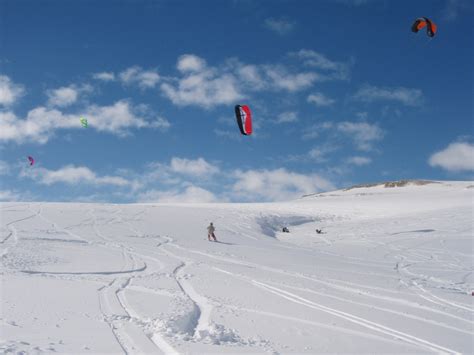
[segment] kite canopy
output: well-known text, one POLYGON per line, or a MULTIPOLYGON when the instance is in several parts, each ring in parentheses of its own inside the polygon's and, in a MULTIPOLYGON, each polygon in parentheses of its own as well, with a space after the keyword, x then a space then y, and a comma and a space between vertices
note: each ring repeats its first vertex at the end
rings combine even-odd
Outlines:
POLYGON ((243 135, 250 135, 252 132, 252 124, 251 113, 250 108, 246 105, 236 105, 235 108, 235 112, 238 125, 240 130, 243 135))
POLYGON ((84 128, 87 128, 88 124, 87 119, 86 119, 83 117, 81 117, 80 120, 81 123, 84 128))
POLYGON ((429 19, 425 17, 421 17, 417 19, 416 19, 413 24, 411 30, 412 28, 412 32, 416 33, 425 27, 427 28, 427 35, 430 37, 434 37, 437 31, 437 26, 429 19))
POLYGON ((33 157, 29 156, 28 155, 28 159, 30 163, 30 166, 34 165, 35 161, 33 157))

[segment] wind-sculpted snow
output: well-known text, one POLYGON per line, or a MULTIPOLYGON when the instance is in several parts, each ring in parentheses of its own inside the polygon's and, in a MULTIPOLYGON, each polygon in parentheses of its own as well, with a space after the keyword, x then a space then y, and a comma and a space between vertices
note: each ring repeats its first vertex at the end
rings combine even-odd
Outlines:
POLYGON ((113 205, 99 204, 1 203, 0 247, 2 259, 2 284, 0 318, 0 353, 123 353, 127 354, 236 353, 473 353, 473 307, 472 220, 474 191, 471 183, 444 182, 433 184, 405 184, 393 187, 367 186, 311 196, 292 202, 269 204, 205 204, 187 205, 159 204, 113 205), (218 243, 207 241, 206 226, 214 221, 218 243), (289 227, 290 233, 281 233, 282 226, 289 227))
POLYGON ((275 237, 276 233, 282 230, 283 227, 291 227, 307 223, 314 222, 315 218, 304 216, 294 216, 282 215, 284 216, 276 215, 266 215, 268 216, 263 216, 256 219, 257 223, 258 223, 263 234, 271 237, 275 237))

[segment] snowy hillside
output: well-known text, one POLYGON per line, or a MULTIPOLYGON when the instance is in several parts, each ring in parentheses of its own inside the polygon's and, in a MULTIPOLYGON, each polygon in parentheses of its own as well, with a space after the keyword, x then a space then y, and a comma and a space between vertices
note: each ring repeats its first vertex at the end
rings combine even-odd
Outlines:
POLYGON ((420 185, 408 184, 399 187, 369 186, 308 196, 292 202, 265 204, 141 204, 127 205, 60 203, 2 203, 0 239, 2 258, 0 352, 115 353, 328 353, 473 353, 473 210, 474 182, 440 182, 420 185), (219 243, 207 242, 206 227, 212 220, 219 243), (281 233, 282 226, 289 227, 290 233, 281 233))

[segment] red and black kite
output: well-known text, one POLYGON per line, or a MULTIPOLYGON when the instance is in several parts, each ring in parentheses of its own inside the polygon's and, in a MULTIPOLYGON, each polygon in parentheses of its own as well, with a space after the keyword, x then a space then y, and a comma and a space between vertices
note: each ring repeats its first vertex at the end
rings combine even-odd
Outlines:
POLYGON ((236 105, 235 108, 235 112, 238 125, 240 130, 243 135, 250 135, 252 132, 252 121, 250 108, 246 105, 236 105))
POLYGON ((425 17, 421 17, 417 19, 416 19, 413 24, 411 30, 412 28, 412 32, 416 33, 425 27, 427 28, 427 33, 429 37, 434 37, 437 31, 437 26, 429 19, 425 17))

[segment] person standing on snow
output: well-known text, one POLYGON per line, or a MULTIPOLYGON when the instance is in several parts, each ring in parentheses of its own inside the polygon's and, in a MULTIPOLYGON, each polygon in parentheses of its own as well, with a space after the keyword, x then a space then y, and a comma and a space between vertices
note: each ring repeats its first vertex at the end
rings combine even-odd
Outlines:
POLYGON ((207 227, 208 233, 208 239, 210 242, 212 237, 214 241, 218 241, 217 240, 214 233, 215 232, 215 228, 212 222, 211 222, 209 226, 207 227))

